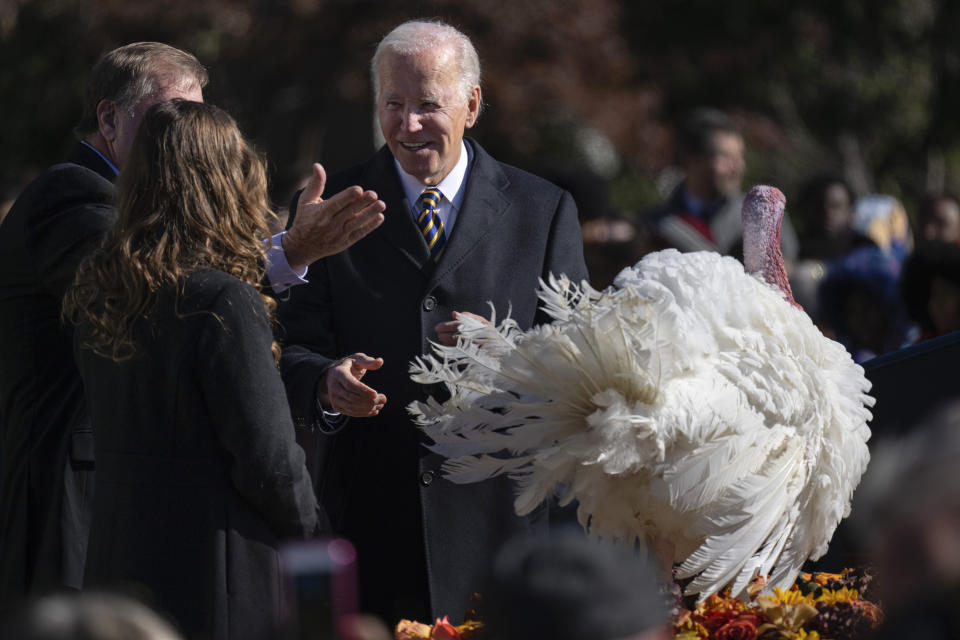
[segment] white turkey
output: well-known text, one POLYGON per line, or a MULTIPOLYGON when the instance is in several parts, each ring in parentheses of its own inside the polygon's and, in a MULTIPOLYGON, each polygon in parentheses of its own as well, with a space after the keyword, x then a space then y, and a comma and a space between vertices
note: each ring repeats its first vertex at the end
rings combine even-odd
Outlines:
POLYGON ((729 584, 734 595, 742 594, 755 575, 769 576, 768 587, 789 587, 806 559, 822 556, 839 521, 848 514, 851 497, 868 462, 869 382, 841 345, 824 337, 792 299, 778 246, 785 199, 777 189, 760 186, 750 191, 744 203, 744 263, 711 252, 685 253, 667 250, 651 254, 618 275, 613 286, 602 292, 561 278, 542 283, 539 295, 555 322, 522 332, 508 317, 496 327, 463 317, 458 347, 435 346, 435 354, 413 362, 410 372, 418 383, 446 383, 452 396, 444 402, 413 403, 409 409, 434 444, 431 448, 447 457, 443 472, 453 482, 475 482, 506 473, 517 482, 516 512, 526 514, 559 490, 562 503, 576 498, 578 520, 591 535, 628 541, 642 539, 678 566, 677 578, 691 578, 684 592, 705 597, 729 584))

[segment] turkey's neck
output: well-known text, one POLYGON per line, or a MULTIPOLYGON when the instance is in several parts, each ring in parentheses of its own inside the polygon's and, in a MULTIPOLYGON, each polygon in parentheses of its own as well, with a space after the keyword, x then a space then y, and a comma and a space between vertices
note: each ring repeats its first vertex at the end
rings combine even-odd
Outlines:
POLYGON ((792 295, 792 291, 787 276, 780 245, 780 228, 781 216, 772 216, 752 221, 744 226, 743 248, 745 270, 749 273, 758 275, 770 284, 778 287, 783 293, 787 301, 799 308, 792 295))

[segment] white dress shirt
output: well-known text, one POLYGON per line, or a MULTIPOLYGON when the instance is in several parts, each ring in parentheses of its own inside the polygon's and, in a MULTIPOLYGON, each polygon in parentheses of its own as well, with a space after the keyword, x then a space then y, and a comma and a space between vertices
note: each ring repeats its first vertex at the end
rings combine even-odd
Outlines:
MULTIPOLYGON (((449 241, 457 216, 463 204, 472 156, 472 149, 461 140, 461 150, 459 158, 456 164, 448 174, 436 187, 443 196, 439 204, 438 213, 443 223, 446 236, 449 241)), ((416 178, 403 171, 398 162, 394 160, 406 198, 410 206, 410 210, 416 221, 421 211, 417 211, 417 201, 420 195, 427 187, 416 178)))

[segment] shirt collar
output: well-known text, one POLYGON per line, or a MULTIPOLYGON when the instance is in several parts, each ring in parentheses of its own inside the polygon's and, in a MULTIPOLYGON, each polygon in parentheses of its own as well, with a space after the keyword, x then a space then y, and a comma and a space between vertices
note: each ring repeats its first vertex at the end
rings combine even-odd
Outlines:
MULTIPOLYGON (((461 140, 461 153, 456 164, 448 174, 436 187, 442 194, 445 199, 459 209, 464 197, 465 187, 473 154, 472 149, 461 140)), ((404 171, 394 158, 394 163, 398 172, 405 195, 412 208, 422 192, 426 187, 416 178, 404 171)))
POLYGON ((119 175, 119 169, 97 149, 93 146, 84 140, 81 140, 80 143, 86 146, 92 150, 108 165, 115 175, 119 175))

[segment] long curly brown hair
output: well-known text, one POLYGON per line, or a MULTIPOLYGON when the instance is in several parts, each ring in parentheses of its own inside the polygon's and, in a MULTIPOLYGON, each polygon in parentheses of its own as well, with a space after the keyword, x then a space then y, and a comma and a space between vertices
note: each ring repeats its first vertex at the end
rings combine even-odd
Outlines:
MULTIPOLYGON (((217 269, 260 288, 269 234, 266 219, 273 215, 268 206, 266 174, 263 163, 241 134, 234 120, 224 111, 210 104, 176 100, 151 106, 140 126, 117 186, 118 221, 98 250, 80 265, 73 285, 66 293, 63 304, 64 317, 74 322, 88 321, 91 331, 84 346, 118 362, 138 354, 132 333, 135 322, 149 311, 160 288, 179 285, 184 277, 201 269, 217 269)), ((271 321, 277 303, 261 291, 264 304, 271 321)), ((280 349, 274 341, 273 352, 277 359, 280 349)))

